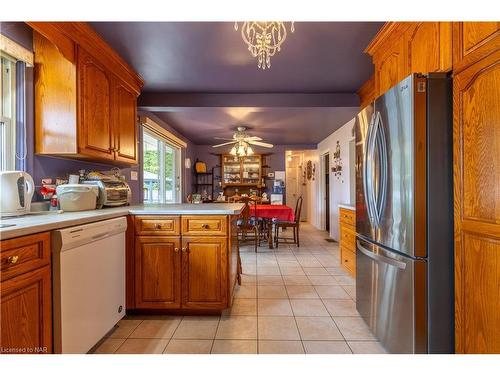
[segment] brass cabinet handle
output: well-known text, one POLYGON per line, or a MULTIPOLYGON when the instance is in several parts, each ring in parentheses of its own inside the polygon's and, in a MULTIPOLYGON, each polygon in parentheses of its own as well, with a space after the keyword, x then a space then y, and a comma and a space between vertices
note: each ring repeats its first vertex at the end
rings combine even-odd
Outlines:
POLYGON ((158 223, 156 223, 155 226, 156 229, 161 229, 162 227, 162 225, 158 223))
POLYGON ((175 253, 179 252, 179 248, 175 247, 177 248, 174 248, 174 252, 177 252, 175 253))
POLYGON ((7 258, 7 262, 11 264, 16 264, 18 262, 19 258, 19 256, 15 255, 13 256, 11 256, 7 258))
POLYGON ((209 225, 207 224, 202 224, 201 228, 202 227, 204 229, 208 229, 209 227, 209 225))
POLYGON ((182 250, 182 252, 187 253, 191 252, 190 251, 188 247, 183 247, 182 250))

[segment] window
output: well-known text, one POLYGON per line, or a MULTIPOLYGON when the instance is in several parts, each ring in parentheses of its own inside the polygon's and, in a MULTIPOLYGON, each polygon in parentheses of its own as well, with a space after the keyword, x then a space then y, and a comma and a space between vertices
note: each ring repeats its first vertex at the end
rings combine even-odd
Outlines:
POLYGON ((12 58, 5 54, 0 53, 1 65, 0 88, 1 92, 0 115, 0 170, 15 170, 16 134, 15 133, 16 123, 15 115, 16 113, 16 100, 15 95, 16 81, 16 61, 12 58))
POLYGON ((144 203, 179 203, 181 200, 181 184, 180 169, 181 151, 180 147, 170 142, 166 139, 154 133, 144 129, 143 134, 143 170, 144 192, 144 203))

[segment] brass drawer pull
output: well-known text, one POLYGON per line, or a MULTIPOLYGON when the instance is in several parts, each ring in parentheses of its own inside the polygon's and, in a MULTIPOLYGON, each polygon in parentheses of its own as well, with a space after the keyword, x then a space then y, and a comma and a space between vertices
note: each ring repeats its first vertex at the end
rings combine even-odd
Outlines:
POLYGON ((15 255, 13 256, 11 256, 7 258, 7 263, 14 264, 16 264, 18 262, 19 258, 19 256, 15 255))
POLYGON ((156 229, 162 229, 162 225, 158 223, 156 223, 155 226, 156 229))
POLYGON ((207 224, 203 224, 200 226, 204 229, 209 229, 209 225, 207 224))

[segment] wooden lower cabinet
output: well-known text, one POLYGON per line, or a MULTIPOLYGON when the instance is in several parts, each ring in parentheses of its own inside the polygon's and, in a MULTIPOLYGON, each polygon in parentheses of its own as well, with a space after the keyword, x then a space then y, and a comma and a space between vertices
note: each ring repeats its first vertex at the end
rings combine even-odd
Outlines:
POLYGON ((187 237, 182 240, 183 244, 182 253, 182 307, 187 308, 206 308, 210 309, 217 308, 222 309, 226 307, 227 301, 227 239, 214 237, 187 237))
POLYGON ((237 216, 209 216, 205 215, 189 216, 151 216, 143 215, 130 220, 135 226, 135 236, 130 237, 134 244, 133 256, 128 261, 134 277, 128 279, 127 291, 128 301, 134 301, 126 307, 130 310, 204 310, 220 311, 230 306, 231 298, 237 275, 236 265, 238 252, 237 244, 232 235, 237 216), (151 223, 158 225, 173 222, 173 228, 178 228, 178 223, 183 222, 182 231, 177 235, 164 236, 164 229, 152 230, 148 229, 151 223), (215 234, 211 233, 213 227, 215 234), (132 279, 133 285, 129 285, 132 279))
POLYGON ((181 264, 180 241, 180 237, 148 237, 138 236, 135 240, 135 285, 136 307, 145 309, 152 308, 181 308, 181 264))
POLYGON ((354 210, 343 208, 339 208, 339 234, 340 256, 340 260, 341 266, 345 268, 354 278, 356 274, 356 229, 355 225, 356 219, 354 210))
POLYGON ((39 354, 52 352, 52 302, 50 252, 50 236, 48 232, 39 234, 2 241, 0 249, 1 253, 0 294, 0 354, 39 354))

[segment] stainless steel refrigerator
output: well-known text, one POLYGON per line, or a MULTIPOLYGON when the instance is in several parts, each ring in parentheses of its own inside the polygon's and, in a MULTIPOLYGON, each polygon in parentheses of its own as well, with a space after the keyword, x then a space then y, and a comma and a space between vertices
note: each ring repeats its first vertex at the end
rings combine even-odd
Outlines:
POLYGON ((437 73, 426 76, 414 74, 409 76, 380 97, 358 114, 355 125, 356 147, 356 305, 359 313, 389 353, 451 353, 454 349, 453 270, 453 241, 452 108, 451 79, 444 74, 437 73))

